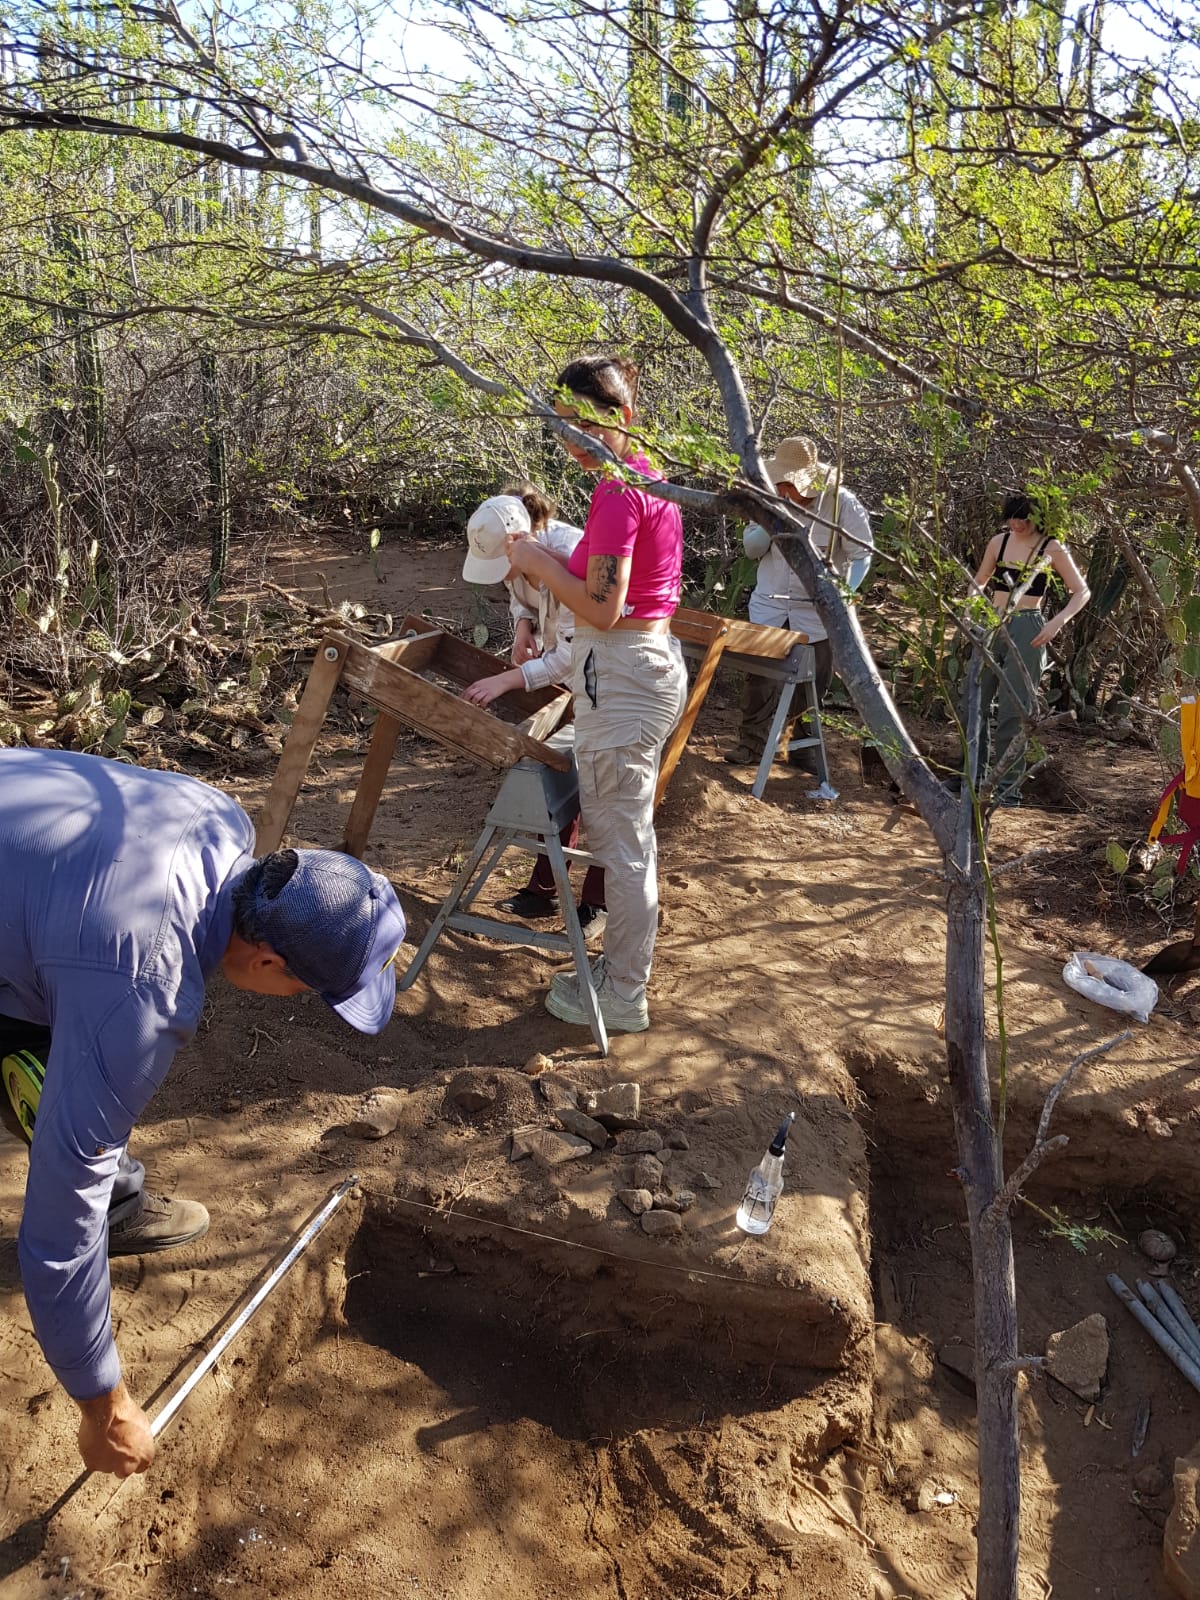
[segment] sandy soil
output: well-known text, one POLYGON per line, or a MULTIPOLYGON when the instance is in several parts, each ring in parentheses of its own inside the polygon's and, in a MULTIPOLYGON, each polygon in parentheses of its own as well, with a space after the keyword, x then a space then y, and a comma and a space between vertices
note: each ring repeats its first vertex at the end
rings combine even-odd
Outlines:
MULTIPOLYGON (((334 1183, 353 1170, 361 1182, 324 1235, 192 1399, 149 1475, 114 1492, 112 1479, 74 1485, 73 1408, 52 1386, 29 1331, 14 1263, 24 1152, 0 1144, 1 1592, 6 1596, 465 1596, 776 1597, 780 1600, 956 1600, 971 1593, 975 1491, 970 1384, 938 1361, 939 1350, 971 1339, 970 1278, 937 1030, 944 951, 937 859, 919 824, 861 776, 852 744, 835 741, 836 806, 809 804, 803 778, 780 766, 761 805, 720 757, 733 721, 728 684, 713 696, 660 815, 664 910, 649 1035, 617 1038, 607 1062, 539 1003, 555 961, 535 951, 447 936, 379 1041, 359 1039, 316 1003, 259 1001, 214 984, 204 1026, 155 1099, 136 1143, 158 1186, 203 1197, 214 1214, 208 1238, 175 1257, 114 1263, 114 1316, 132 1390, 147 1399, 163 1388, 334 1183), (615 1198, 627 1162, 609 1151, 551 1170, 506 1159, 513 1125, 553 1119, 522 1066, 538 1050, 581 1087, 639 1081, 646 1125, 677 1137, 668 1177, 698 1193, 679 1240, 650 1240, 615 1198), (744 1176, 784 1110, 798 1111, 778 1221, 763 1241, 746 1241, 731 1225, 744 1176), (404 1099, 396 1133, 366 1145, 346 1127, 363 1093, 378 1086, 404 1099), (463 1112, 453 1094, 464 1067, 492 1098, 480 1112, 463 1112), (921 1511, 931 1487, 953 1501, 921 1511)), ((1173 1279, 1196 1311, 1199 1265, 1191 1251, 1200 1106, 1194 1083, 1194 1005, 1187 992, 1165 999, 1149 1026, 1088 1070, 1055 1118, 1071 1144, 1029 1187, 1030 1200, 1113 1233, 1080 1255, 1033 1209, 1021 1212, 1018 1272, 1026 1349, 1095 1309, 1107 1315, 1113 1346, 1106 1389, 1094 1411, 1041 1375, 1023 1383, 1026 1597, 1162 1599, 1159 1549, 1172 1460, 1195 1442, 1196 1398, 1108 1294, 1105 1272, 1144 1273, 1132 1241, 1149 1220, 1178 1237, 1173 1279), (1130 1456, 1133 1419, 1149 1399, 1152 1425, 1139 1457, 1130 1456)), ((1056 807, 1001 814, 993 832, 997 859, 1042 851, 1004 879, 1001 902, 1010 1052, 1009 1158, 1023 1154, 1046 1091, 1074 1053, 1118 1031, 1119 1020, 1070 994, 1059 974, 1072 947, 1143 957, 1166 938, 1158 919, 1095 859, 1109 837, 1136 838, 1158 794, 1158 761, 1143 750, 1060 734, 1046 793, 1056 807)), ((418 938, 483 822, 496 776, 414 738, 402 739, 368 857, 397 882, 418 938)), ((318 543, 273 562, 276 581, 315 594, 319 585, 467 628, 478 619, 450 546, 384 550, 378 587, 360 557, 318 543)), ((336 844, 365 746, 362 726, 333 718, 292 821, 293 842, 336 844)), ((249 756, 238 771, 210 773, 255 810, 273 765, 249 756)), ((522 881, 516 857, 485 901, 522 881)), ((502 640, 504 606, 491 601, 482 616, 502 640)))

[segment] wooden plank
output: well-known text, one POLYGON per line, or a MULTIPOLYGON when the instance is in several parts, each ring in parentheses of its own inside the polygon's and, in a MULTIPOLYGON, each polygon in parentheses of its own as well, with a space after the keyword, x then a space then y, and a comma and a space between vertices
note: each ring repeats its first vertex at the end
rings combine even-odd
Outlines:
POLYGON ((375 651, 349 641, 343 680, 372 703, 404 723, 476 761, 504 770, 528 756, 562 772, 570 769, 571 757, 531 738, 487 712, 430 683, 403 666, 388 660, 375 651))
POLYGON ((773 660, 784 660, 795 645, 809 642, 805 633, 756 624, 737 618, 724 618, 714 613, 680 607, 672 618, 671 631, 685 643, 706 643, 711 634, 704 631, 706 626, 711 630, 714 623, 727 626, 726 650, 773 660))
POLYGON ((708 645, 714 637, 726 629, 728 620, 716 614, 691 610, 687 608, 678 608, 670 620, 670 632, 683 642, 708 645))
POLYGON ((687 742, 701 707, 707 695, 719 661, 726 646, 728 629, 723 627, 712 638, 699 667, 681 717, 663 753, 655 793, 655 808, 660 803, 687 742))
POLYGON ((321 640, 265 803, 256 823, 256 855, 268 854, 279 848, 325 718, 332 694, 345 668, 350 641, 342 635, 329 634, 321 640))
POLYGON ((740 619, 730 619, 730 631, 726 641, 726 648, 730 651, 772 660, 784 660, 796 645, 809 643, 808 635, 801 632, 751 623, 740 619))
POLYGON ((426 632, 415 638, 395 640, 376 647, 377 653, 387 659, 403 665, 413 671, 420 671, 429 666, 438 655, 442 641, 446 636, 440 629, 426 632))
POLYGON ((378 713, 365 761, 346 825, 342 849, 356 857, 362 857, 388 774, 402 723, 381 709, 378 713))
POLYGON ((535 741, 541 741, 571 720, 573 713, 573 697, 569 691, 563 690, 538 711, 516 725, 519 731, 535 741))
MULTIPOLYGON (((443 631, 438 636, 440 641, 435 654, 427 664, 463 687, 482 679, 511 669, 511 661, 482 650, 443 631)), ((531 737, 538 739, 553 731, 565 717, 569 707, 570 693, 557 685, 537 690, 518 689, 509 691, 503 696, 504 707, 517 713, 516 722, 531 737), (540 731, 534 733, 526 724, 532 720, 540 731), (549 708, 555 709, 553 717, 541 715, 549 708)), ((418 625, 419 619, 405 616, 400 627, 405 632, 418 625)), ((418 670, 410 656, 398 658, 402 665, 418 670)))

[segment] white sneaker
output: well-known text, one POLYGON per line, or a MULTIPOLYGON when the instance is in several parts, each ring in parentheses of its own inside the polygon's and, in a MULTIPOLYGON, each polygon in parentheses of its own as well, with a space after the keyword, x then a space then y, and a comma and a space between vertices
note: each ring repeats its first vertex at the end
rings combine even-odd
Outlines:
MULTIPOLYGON (((556 972, 551 978, 550 991, 570 996, 578 1001, 579 994, 578 974, 573 966, 556 972)), ((598 992, 602 985, 606 970, 606 959, 601 954, 590 962, 593 986, 598 992)))
MULTIPOLYGON (((600 1013, 608 1032, 639 1032, 649 1028, 649 1014, 644 989, 636 1000, 625 1000, 617 994, 605 972, 602 983, 596 987, 600 1013)), ((544 1004, 549 1013, 566 1022, 582 1026, 590 1026, 591 1021, 576 984, 572 990, 550 988, 544 1004)))

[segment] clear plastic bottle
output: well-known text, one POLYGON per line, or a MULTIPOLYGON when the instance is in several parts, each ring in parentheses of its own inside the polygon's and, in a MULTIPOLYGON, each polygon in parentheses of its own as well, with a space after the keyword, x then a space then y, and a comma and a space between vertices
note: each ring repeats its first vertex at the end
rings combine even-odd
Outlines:
POLYGON ((770 1228, 778 1198, 783 1186, 783 1170, 785 1143, 796 1114, 792 1111, 782 1123, 761 1162, 750 1174, 736 1218, 737 1227, 748 1234, 762 1235, 770 1228))

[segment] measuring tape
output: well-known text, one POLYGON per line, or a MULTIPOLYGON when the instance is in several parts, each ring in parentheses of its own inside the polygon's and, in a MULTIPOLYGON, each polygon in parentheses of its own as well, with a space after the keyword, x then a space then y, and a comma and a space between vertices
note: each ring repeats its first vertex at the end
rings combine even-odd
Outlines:
POLYGON ((24 1133, 31 1141, 45 1076, 45 1066, 31 1051, 24 1050, 5 1056, 0 1066, 7 1095, 24 1133))

